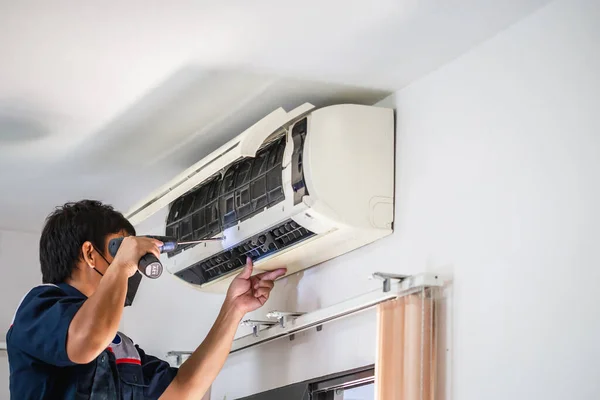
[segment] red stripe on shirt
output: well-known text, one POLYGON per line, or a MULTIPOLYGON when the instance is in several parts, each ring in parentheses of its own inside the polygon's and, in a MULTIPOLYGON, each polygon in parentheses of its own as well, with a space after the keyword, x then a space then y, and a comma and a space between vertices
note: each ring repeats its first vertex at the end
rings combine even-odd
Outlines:
POLYGON ((141 361, 139 359, 127 358, 116 359, 116 364, 123 364, 121 363, 134 364, 141 365, 141 361))

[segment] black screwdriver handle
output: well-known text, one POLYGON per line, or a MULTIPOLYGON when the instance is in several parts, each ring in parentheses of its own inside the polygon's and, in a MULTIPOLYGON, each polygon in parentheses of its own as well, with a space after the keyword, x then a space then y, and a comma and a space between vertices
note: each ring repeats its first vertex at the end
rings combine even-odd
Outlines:
MULTIPOLYGON (((147 253, 138 261, 138 270, 145 276, 152 279, 155 279, 161 276, 163 271, 163 267, 159 259, 151 253, 147 253)), ((109 251, 112 257, 115 257, 124 238, 122 237, 110 239, 108 247, 109 251)), ((165 249, 167 242, 162 242, 166 245, 161 247, 161 252, 172 251, 168 249, 165 249)), ((172 238, 160 237, 156 237, 148 236, 162 241, 161 238, 168 239, 172 238)), ((175 247, 177 242, 175 240, 175 247)))

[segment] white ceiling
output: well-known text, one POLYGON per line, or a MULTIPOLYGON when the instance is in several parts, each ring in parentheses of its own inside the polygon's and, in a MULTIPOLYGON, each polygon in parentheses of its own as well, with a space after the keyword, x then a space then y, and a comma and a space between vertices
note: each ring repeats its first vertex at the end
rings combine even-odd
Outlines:
POLYGON ((372 103, 437 68, 542 6, 549 0, 307 0, 294 2, 271 0, 241 1, 125 1, 107 0, 103 2, 0 0, 0 211, 0 228, 37 231, 54 205, 84 197, 100 198, 123 209, 279 105, 291 107, 308 100, 320 106, 342 101, 372 103))

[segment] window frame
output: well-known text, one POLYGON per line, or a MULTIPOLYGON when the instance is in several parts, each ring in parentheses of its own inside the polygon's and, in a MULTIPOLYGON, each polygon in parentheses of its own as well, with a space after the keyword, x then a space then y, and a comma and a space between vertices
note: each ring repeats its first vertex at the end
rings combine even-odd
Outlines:
POLYGON ((374 365, 352 370, 317 379, 309 384, 310 400, 333 400, 344 399, 338 392, 341 389, 345 390, 362 386, 369 384, 374 383, 375 379, 374 365))
POLYGON ((282 399, 299 400, 336 400, 336 391, 340 389, 348 389, 368 384, 373 383, 375 379, 375 374, 374 365, 370 365, 363 367, 354 369, 321 377, 277 388, 238 399, 239 400, 278 400, 282 399), (289 396, 299 394, 302 393, 302 397, 293 399, 289 396))

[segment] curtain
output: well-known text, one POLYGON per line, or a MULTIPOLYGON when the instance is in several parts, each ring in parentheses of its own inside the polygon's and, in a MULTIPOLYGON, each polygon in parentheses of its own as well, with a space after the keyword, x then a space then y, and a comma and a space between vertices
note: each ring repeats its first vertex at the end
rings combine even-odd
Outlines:
POLYGON ((436 338, 437 324, 435 323, 440 290, 436 288, 424 288, 417 292, 382 303, 378 307, 378 333, 377 356, 375 370, 376 400, 435 400, 436 356, 436 338))

